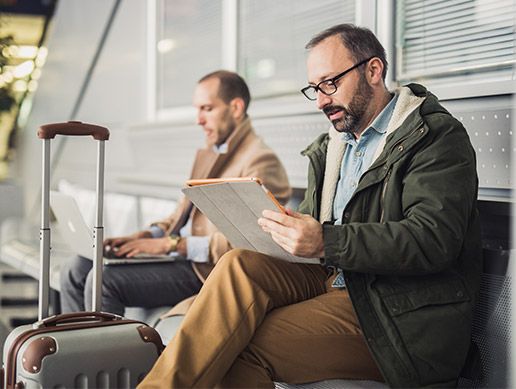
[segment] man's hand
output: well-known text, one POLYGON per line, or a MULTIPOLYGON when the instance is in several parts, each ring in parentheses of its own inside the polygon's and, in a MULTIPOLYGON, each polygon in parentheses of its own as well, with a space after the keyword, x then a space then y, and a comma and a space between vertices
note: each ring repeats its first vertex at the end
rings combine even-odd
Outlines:
POLYGON ((105 249, 109 250, 113 250, 126 243, 137 239, 148 238, 152 237, 150 231, 139 231, 127 236, 117 237, 108 238, 104 240, 103 244, 105 249))
POLYGON ((143 254, 160 255, 166 254, 170 251, 171 243, 170 239, 168 237, 157 238, 153 238, 135 239, 125 243, 118 247, 114 254, 119 257, 125 256, 128 257, 133 257, 139 254, 143 254))
POLYGON ((310 216, 295 212, 289 209, 286 214, 268 210, 263 211, 262 216, 264 216, 257 221, 264 231, 270 233, 274 241, 290 253, 297 256, 311 258, 320 258, 324 257, 324 246, 322 230, 322 226, 317 220, 310 216))

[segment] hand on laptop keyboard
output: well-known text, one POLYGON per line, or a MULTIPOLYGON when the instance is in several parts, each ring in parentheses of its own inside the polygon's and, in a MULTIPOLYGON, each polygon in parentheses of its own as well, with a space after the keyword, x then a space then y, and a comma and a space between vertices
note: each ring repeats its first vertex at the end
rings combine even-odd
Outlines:
POLYGON ((117 247, 106 246, 104 247, 103 256, 106 258, 114 259, 119 258, 121 258, 115 253, 119 250, 118 249, 117 247))

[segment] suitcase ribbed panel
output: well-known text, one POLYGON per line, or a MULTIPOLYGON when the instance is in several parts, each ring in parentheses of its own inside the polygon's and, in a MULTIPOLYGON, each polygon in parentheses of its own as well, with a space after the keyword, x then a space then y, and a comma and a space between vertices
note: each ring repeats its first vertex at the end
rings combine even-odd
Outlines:
POLYGON ((26 388, 57 387, 100 388, 124 388, 135 387, 151 368, 163 347, 157 334, 153 329, 140 322, 127 320, 113 320, 115 321, 89 322, 34 329, 30 326, 13 340, 9 346, 9 351, 3 354, 8 356, 6 370, 10 375, 6 377, 7 387, 14 387, 18 382, 22 382, 26 388), (24 364, 24 357, 29 350, 39 347, 38 342, 42 344, 56 345, 57 350, 49 352, 41 352, 41 367, 24 364), (55 343, 47 342, 51 338, 55 343))

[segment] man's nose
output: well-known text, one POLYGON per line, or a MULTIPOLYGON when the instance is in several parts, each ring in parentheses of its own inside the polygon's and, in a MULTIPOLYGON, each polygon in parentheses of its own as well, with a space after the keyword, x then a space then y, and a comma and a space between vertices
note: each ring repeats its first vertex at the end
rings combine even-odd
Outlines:
POLYGON ((319 90, 317 92, 316 104, 318 109, 321 110, 326 106, 330 104, 331 102, 331 97, 323 93, 319 90))
POLYGON ((197 124, 200 125, 204 125, 205 123, 205 119, 203 115, 201 114, 203 113, 198 113, 197 116, 197 124))

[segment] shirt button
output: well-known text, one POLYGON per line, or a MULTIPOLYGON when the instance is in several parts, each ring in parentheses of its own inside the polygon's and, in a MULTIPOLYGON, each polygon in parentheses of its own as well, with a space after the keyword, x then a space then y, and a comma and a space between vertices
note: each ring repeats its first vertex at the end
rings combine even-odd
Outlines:
POLYGON ((356 152, 355 153, 356 158, 357 157, 361 157, 362 156, 362 152, 358 151, 356 152))

